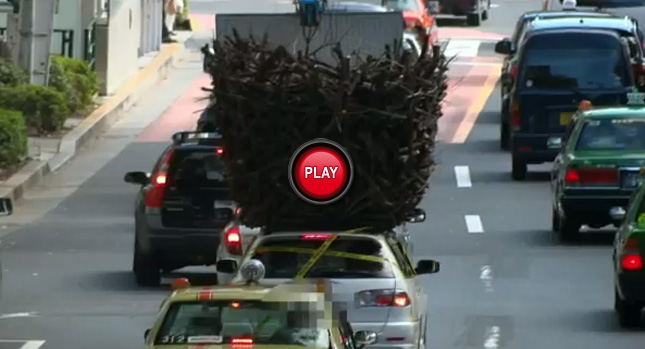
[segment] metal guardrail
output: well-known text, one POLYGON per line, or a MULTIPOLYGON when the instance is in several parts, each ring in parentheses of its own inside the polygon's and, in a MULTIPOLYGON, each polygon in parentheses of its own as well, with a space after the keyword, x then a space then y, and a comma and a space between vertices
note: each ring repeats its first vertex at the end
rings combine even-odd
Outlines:
MULTIPOLYGON (((54 38, 51 38, 54 40, 57 35, 55 34, 60 34, 60 52, 53 52, 55 53, 67 56, 68 57, 73 57, 73 50, 74 30, 68 30, 54 29, 54 38)), ((0 27, 0 35, 4 36, 7 28, 5 27, 0 27)))

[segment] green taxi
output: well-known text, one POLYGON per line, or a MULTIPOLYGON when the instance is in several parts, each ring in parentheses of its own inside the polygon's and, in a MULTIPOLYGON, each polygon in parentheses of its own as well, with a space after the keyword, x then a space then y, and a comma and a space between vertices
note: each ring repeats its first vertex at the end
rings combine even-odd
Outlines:
MULTIPOLYGON (((639 190, 635 191, 630 201, 627 212, 621 207, 613 207, 610 215, 621 224, 615 236, 613 249, 614 291, 614 306, 620 325, 624 327, 634 327, 640 324, 642 309, 645 305, 645 271, 643 263, 643 256, 645 256, 645 185, 639 185, 639 190)), ((643 170, 641 178, 645 175, 643 170)))
POLYGON ((552 145, 561 149, 554 162, 551 174, 552 208, 552 230, 560 235, 560 240, 569 241, 577 239, 583 224, 593 228, 599 228, 611 224, 616 225, 609 214, 611 207, 626 207, 631 195, 639 183, 639 172, 641 167, 645 166, 645 111, 644 94, 634 92, 628 94, 629 103, 624 106, 590 108, 578 111, 573 117, 562 140, 552 145))

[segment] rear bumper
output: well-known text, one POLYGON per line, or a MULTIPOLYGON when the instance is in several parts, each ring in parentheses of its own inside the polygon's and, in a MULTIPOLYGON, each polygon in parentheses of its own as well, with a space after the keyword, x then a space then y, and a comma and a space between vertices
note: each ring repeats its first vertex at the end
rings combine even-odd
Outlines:
POLYGON ((396 348, 415 349, 419 348, 419 340, 422 329, 420 327, 420 322, 388 322, 387 324, 381 323, 351 323, 352 329, 355 331, 375 331, 378 335, 377 342, 373 345, 367 346, 364 348, 375 349, 392 349, 396 348), (404 340, 396 340, 402 338, 404 340))
POLYGON ((629 302, 635 302, 645 304, 645 272, 623 272, 618 275, 617 280, 618 285, 621 295, 623 299, 629 302))
POLYGON ((630 194, 600 196, 596 195, 565 195, 560 198, 560 204, 562 209, 567 217, 577 220, 583 223, 600 223, 609 224, 613 222, 608 213, 612 207, 619 206, 626 209, 630 198, 630 194))
POLYGON ((551 149, 547 147, 547 142, 550 138, 561 137, 561 134, 516 134, 518 133, 512 135, 512 145, 513 157, 529 164, 538 164, 548 162, 552 162, 560 151, 560 149, 551 149))

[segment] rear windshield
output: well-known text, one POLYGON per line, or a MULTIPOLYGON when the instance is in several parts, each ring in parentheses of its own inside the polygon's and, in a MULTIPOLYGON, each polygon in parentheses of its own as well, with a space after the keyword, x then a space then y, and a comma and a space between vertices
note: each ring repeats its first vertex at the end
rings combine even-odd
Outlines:
POLYGON ((199 188, 210 187, 225 187, 224 176, 225 169, 220 157, 216 152, 214 147, 200 147, 198 148, 176 149, 170 162, 169 177, 172 185, 178 187, 195 187, 199 188))
POLYGON ((645 151, 645 120, 641 119, 619 118, 608 120, 588 120, 584 123, 576 146, 576 150, 621 150, 636 151, 641 150, 645 151))
POLYGON ((554 35, 541 35, 528 40, 523 55, 520 83, 519 87, 523 89, 567 89, 578 88, 585 89, 616 88, 631 85, 629 71, 629 60, 625 56, 621 42, 613 37, 605 35, 581 35, 574 33, 554 35))
POLYGON ((237 337, 252 338, 253 344, 292 345, 299 345, 309 347, 329 348, 329 339, 330 335, 328 329, 319 327, 317 320, 323 318, 322 311, 315 310, 317 304, 306 302, 272 302, 228 300, 230 301, 186 302, 179 302, 172 304, 155 339, 155 345, 200 344, 228 344, 237 337))
MULTIPOLYGON (((326 253, 314 265, 306 276, 310 278, 316 277, 327 278, 390 278, 394 277, 390 263, 382 258, 384 256, 380 242, 367 238, 341 236, 332 243, 326 253), (361 255, 376 257, 371 260, 360 259, 361 255), (342 255, 342 253, 349 253, 352 255, 342 255)), ((266 238, 256 250, 252 258, 260 260, 265 266, 266 270, 265 278, 294 278, 311 257, 314 251, 322 245, 325 240, 305 240, 294 238, 287 238, 266 238)))
POLYGON ((419 6, 418 0, 382 0, 382 6, 392 10, 401 11, 415 11, 420 12, 421 10, 419 6))

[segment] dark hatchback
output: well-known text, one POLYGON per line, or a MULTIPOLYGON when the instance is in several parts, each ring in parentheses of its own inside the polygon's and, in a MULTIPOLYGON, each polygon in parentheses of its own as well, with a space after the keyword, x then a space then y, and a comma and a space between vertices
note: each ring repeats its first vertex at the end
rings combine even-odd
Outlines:
POLYGON ((556 29, 532 32, 528 34, 518 53, 518 75, 511 92, 509 111, 511 126, 512 178, 520 181, 526 177, 528 164, 537 164, 553 161, 559 152, 565 129, 581 101, 588 100, 595 105, 618 105, 626 103, 626 95, 634 84, 634 79, 628 49, 617 33, 611 31, 586 29, 556 29))

